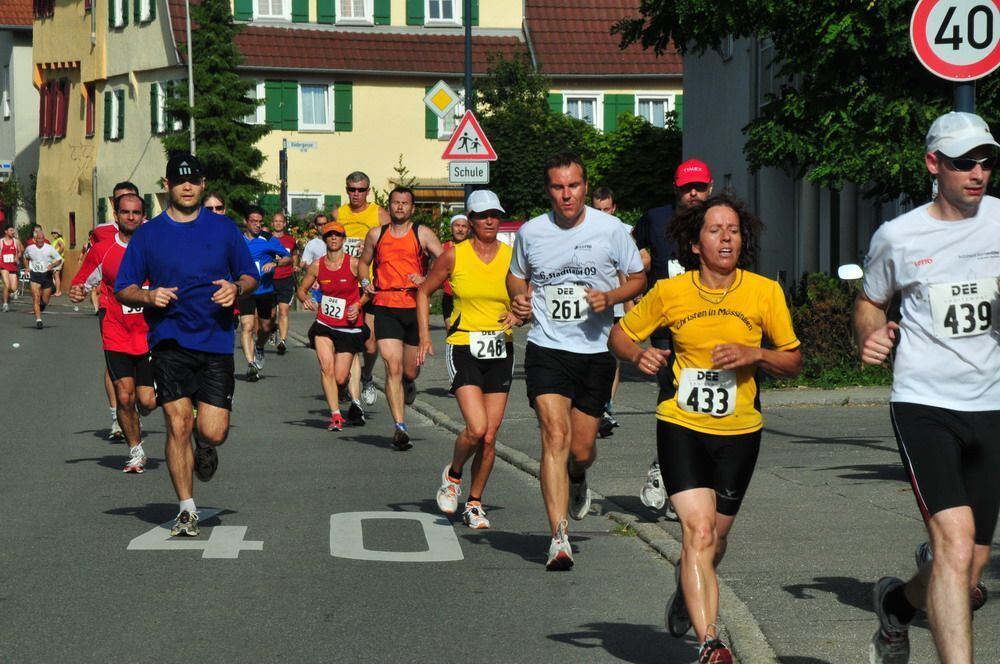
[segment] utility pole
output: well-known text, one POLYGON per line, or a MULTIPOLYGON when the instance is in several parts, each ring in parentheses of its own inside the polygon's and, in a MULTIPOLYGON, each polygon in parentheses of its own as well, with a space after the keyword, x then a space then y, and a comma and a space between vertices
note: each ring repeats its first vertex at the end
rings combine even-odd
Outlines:
POLYGON ((190 5, 190 0, 185 0, 186 20, 186 37, 188 80, 189 121, 190 149, 191 155, 196 155, 196 148, 194 106, 195 97, 194 92, 194 84, 192 47, 190 5))
MULTIPOLYGON (((465 30, 465 110, 474 110, 474 95, 472 79, 472 0, 463 0, 463 18, 465 30)), ((472 185, 466 184, 464 187, 464 193, 463 208, 472 191, 472 185)))

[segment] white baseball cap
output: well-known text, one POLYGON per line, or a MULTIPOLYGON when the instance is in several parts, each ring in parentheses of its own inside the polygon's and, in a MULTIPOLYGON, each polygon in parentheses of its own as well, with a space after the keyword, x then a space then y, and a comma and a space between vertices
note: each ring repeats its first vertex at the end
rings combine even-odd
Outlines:
POLYGON ((480 213, 492 210, 497 210, 505 214, 505 209, 501 206, 498 196, 492 191, 483 189, 474 191, 469 195, 466 208, 468 213, 480 213))
POLYGON ((937 118, 932 124, 926 136, 926 149, 928 153, 939 152, 948 157, 957 158, 978 147, 987 145, 1000 148, 1000 145, 991 134, 989 127, 983 119, 977 115, 965 112, 949 112, 937 118))

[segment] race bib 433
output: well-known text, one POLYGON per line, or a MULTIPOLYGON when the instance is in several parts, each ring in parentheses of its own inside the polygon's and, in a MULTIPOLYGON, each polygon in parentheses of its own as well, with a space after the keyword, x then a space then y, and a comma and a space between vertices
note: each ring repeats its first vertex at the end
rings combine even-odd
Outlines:
POLYGON ((731 415, 734 411, 737 393, 736 373, 732 370, 685 368, 681 372, 676 399, 680 408, 688 412, 705 414, 720 417, 731 415))

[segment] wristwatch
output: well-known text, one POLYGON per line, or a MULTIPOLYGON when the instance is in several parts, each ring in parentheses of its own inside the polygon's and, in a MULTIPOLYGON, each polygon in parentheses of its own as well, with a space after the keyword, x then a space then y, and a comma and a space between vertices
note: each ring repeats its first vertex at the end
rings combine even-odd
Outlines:
POLYGON ((367 278, 363 278, 362 280, 361 278, 360 284, 362 288, 365 288, 370 285, 371 281, 367 278))
POLYGON ((243 294, 243 288, 240 282, 233 282, 237 289, 236 297, 241 297, 243 294))

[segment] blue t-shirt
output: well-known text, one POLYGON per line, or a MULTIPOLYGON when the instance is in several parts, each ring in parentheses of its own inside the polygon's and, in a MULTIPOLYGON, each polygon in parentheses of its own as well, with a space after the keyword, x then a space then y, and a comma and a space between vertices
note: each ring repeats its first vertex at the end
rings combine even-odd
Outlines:
POLYGON ((267 294, 273 292, 273 269, 265 273, 259 272, 267 263, 276 262, 277 257, 287 256, 290 254, 277 238, 260 235, 252 239, 248 238, 243 235, 258 273, 258 287, 254 290, 255 295, 267 294))
POLYGON ((651 289, 659 279, 663 279, 671 277, 669 263, 677 258, 677 249, 676 244, 668 234, 670 223, 675 215, 675 209, 670 205, 648 209, 638 221, 635 226, 632 234, 639 249, 646 249, 650 254, 650 273, 647 284, 647 290, 651 289))
POLYGON ((258 274, 242 234, 229 218, 203 208, 195 221, 183 223, 175 221, 163 212, 136 230, 121 263, 115 284, 116 293, 131 285, 142 285, 148 280, 150 288, 177 287, 177 299, 164 308, 146 307, 144 313, 150 327, 148 338, 151 349, 164 340, 174 340, 184 349, 221 354, 232 354, 234 342, 233 308, 222 308, 210 298, 220 287, 212 283, 217 280, 234 281, 244 275, 257 279, 258 274))

